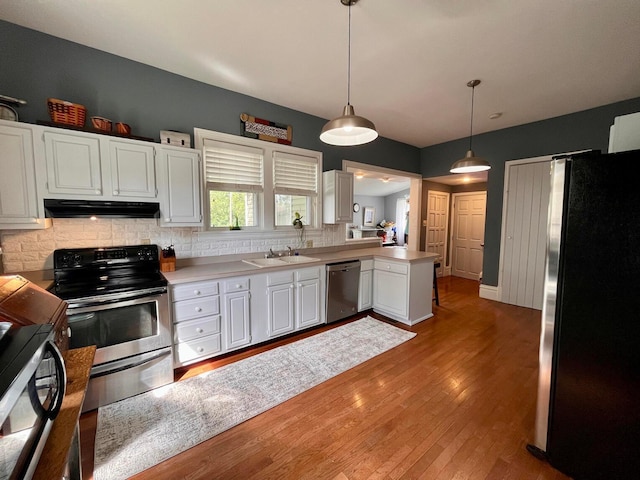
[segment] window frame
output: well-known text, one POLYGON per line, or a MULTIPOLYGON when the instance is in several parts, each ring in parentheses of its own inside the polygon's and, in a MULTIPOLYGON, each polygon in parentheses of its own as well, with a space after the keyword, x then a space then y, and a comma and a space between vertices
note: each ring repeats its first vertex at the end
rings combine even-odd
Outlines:
POLYGON ((194 144, 201 152, 203 160, 202 165, 202 189, 204 230, 210 232, 232 234, 242 233, 289 232, 293 233, 293 225, 276 226, 275 201, 276 193, 287 195, 306 195, 293 190, 276 192, 274 185, 274 171, 275 159, 277 152, 312 159, 317 162, 316 175, 317 173, 316 187, 317 191, 310 201, 312 216, 305 228, 312 231, 322 229, 322 152, 270 142, 199 128, 194 128, 194 144), (244 227, 239 231, 223 227, 210 227, 210 219, 209 188, 206 179, 206 170, 207 166, 205 145, 206 141, 222 142, 239 146, 260 149, 263 153, 263 187, 261 192, 256 192, 256 227, 244 227))

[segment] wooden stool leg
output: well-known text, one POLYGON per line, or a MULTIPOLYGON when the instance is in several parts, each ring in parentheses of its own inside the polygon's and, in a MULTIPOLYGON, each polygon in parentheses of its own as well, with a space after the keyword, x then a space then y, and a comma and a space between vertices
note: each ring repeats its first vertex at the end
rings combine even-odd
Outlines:
POLYGON ((433 275, 433 286, 435 293, 435 301, 437 306, 439 306, 439 296, 437 282, 437 276, 436 269, 440 267, 440 263, 436 263, 434 264, 433 275))

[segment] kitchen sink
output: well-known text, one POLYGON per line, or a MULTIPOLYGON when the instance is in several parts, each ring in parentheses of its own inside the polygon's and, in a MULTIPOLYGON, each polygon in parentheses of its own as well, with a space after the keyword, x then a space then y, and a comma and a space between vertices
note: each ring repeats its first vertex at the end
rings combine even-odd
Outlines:
POLYGON ((259 258, 257 259, 247 259, 243 260, 243 262, 262 268, 262 267, 277 266, 282 266, 286 264, 279 258, 259 258))
POLYGON ((312 262, 318 261, 321 259, 317 258, 300 255, 296 255, 294 256, 285 256, 280 258, 280 260, 287 263, 294 264, 312 262))

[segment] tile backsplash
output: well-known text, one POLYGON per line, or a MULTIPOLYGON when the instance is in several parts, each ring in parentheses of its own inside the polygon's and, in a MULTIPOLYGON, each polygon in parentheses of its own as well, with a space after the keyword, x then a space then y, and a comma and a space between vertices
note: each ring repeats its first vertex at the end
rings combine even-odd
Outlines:
POLYGON ((344 225, 324 225, 323 230, 305 230, 302 239, 294 229, 269 232, 206 232, 194 227, 176 228, 159 227, 155 219, 101 219, 94 221, 86 219, 53 219, 53 227, 42 230, 0 230, 1 257, 4 273, 11 273, 53 269, 53 250, 63 248, 104 247, 147 243, 156 244, 162 247, 173 244, 178 258, 188 258, 237 254, 262 253, 272 248, 276 250, 284 250, 289 246, 296 248, 305 248, 308 241, 313 241, 313 247, 324 247, 345 244, 344 225))

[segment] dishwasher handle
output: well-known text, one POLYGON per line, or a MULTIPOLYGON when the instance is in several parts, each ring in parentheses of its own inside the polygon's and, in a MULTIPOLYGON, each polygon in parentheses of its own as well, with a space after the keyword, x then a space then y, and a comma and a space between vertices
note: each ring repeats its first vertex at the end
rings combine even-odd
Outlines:
POLYGON ((353 269, 360 268, 361 262, 358 260, 352 261, 354 260, 348 260, 350 261, 345 261, 328 264, 326 266, 326 272, 339 271, 348 271, 353 269))

